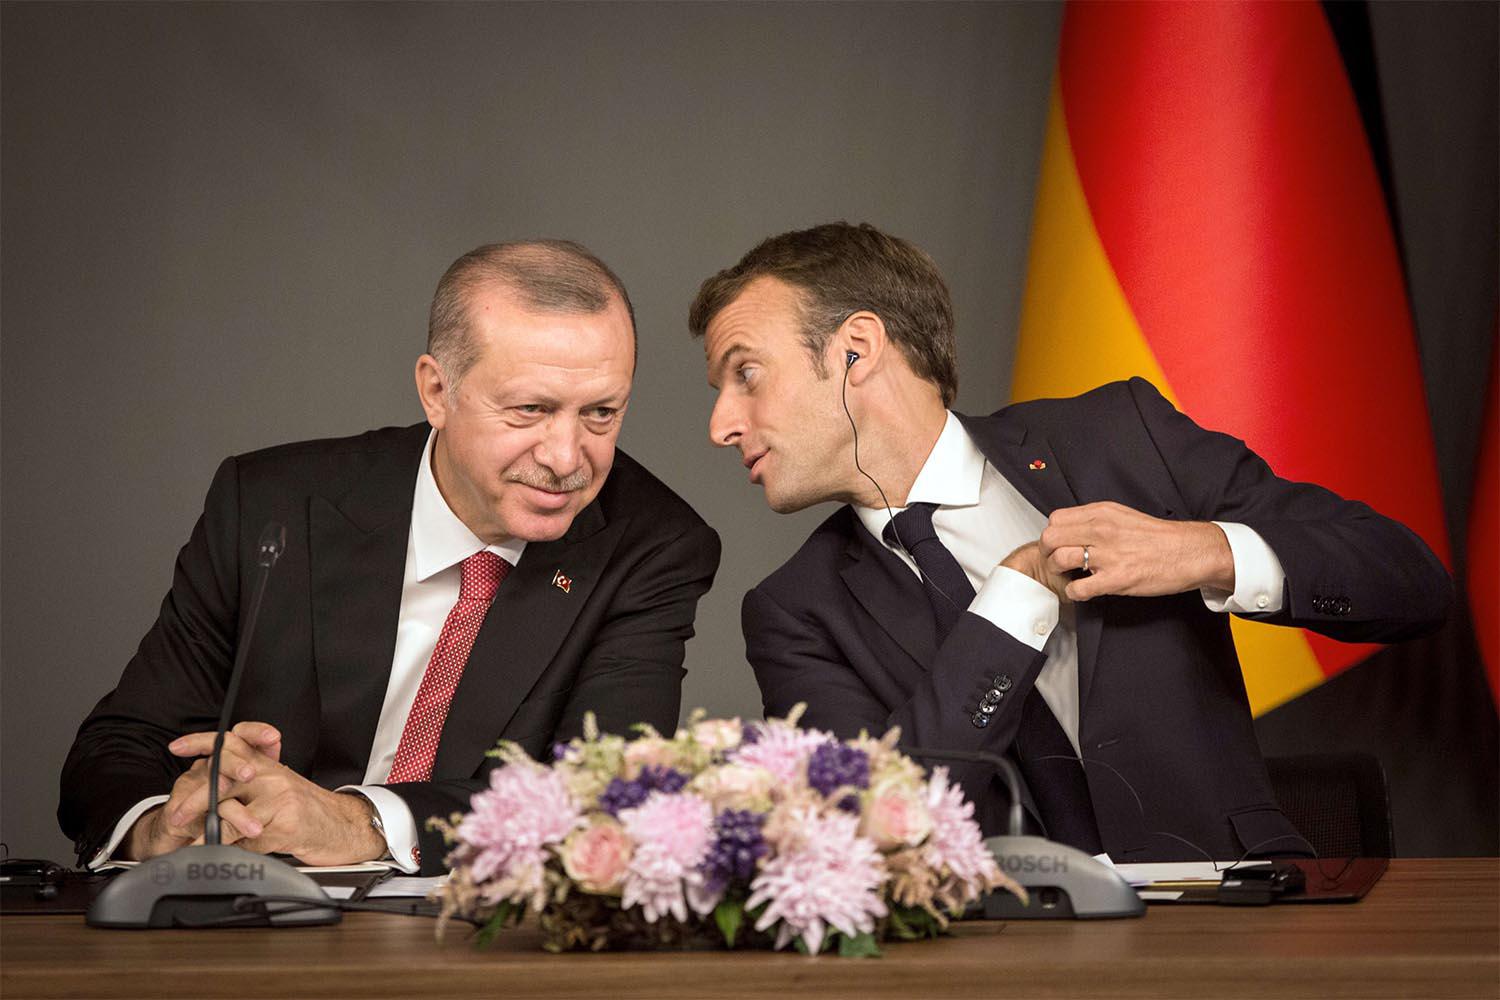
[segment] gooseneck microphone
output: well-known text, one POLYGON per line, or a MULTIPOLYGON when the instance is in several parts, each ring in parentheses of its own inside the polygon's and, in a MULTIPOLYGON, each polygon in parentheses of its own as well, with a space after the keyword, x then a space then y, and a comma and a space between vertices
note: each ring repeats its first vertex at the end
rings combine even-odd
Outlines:
POLYGON ((998 771, 1006 782, 1011 798, 1006 835, 987 838, 985 842, 1003 872, 1026 889, 1030 900, 1024 903, 1009 892, 990 893, 983 901, 984 915, 988 920, 1131 917, 1144 915, 1147 906, 1118 872, 1079 849, 1041 837, 1023 834, 1023 812, 1019 778, 1015 766, 1003 756, 983 751, 942 750, 903 746, 901 751, 912 758, 988 765, 998 771))
POLYGON ((114 879, 93 901, 85 918, 90 926, 109 928, 142 928, 315 925, 337 923, 342 917, 337 905, 310 877, 277 858, 221 843, 218 782, 222 749, 247 661, 259 611, 271 571, 285 548, 286 531, 282 524, 272 521, 263 529, 256 547, 257 577, 226 690, 209 767, 209 794, 203 845, 185 847, 145 861, 114 879))
POLYGON ((219 781, 222 751, 256 626, 258 615, 271 572, 285 549, 286 528, 278 522, 270 522, 264 528, 257 544, 256 559, 259 571, 243 631, 244 639, 238 645, 220 716, 210 761, 207 814, 205 820, 204 840, 206 845, 219 845, 221 841, 221 819, 219 815, 219 781))

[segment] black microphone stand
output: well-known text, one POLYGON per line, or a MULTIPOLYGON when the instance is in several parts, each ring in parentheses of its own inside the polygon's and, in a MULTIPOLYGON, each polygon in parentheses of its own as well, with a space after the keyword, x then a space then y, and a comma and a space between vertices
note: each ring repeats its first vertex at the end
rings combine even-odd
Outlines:
POLYGON ((257 546, 258 576, 227 688, 210 763, 209 794, 203 845, 184 847, 144 862, 119 876, 97 896, 87 912, 86 921, 90 926, 109 928, 140 928, 320 925, 338 923, 342 916, 337 905, 312 878, 277 858, 222 844, 218 789, 220 758, 270 573, 285 547, 285 527, 273 521, 264 528, 257 546))

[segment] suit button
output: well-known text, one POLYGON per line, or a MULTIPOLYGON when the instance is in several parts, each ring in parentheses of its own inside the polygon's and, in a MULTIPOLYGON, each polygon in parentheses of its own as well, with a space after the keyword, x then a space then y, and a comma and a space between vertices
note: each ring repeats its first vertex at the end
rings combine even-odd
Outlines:
POLYGON ((993 687, 1002 693, 1010 690, 1013 685, 1011 678, 1007 675, 1002 674, 995 677, 993 683, 993 687))
POLYGON ((986 716, 992 715, 998 707, 998 703, 986 701, 981 703, 979 709, 980 713, 986 716))
POLYGON ((1340 598, 1338 608, 1338 613, 1341 615, 1347 615, 1351 610, 1352 606, 1350 601, 1346 598, 1340 598))
POLYGON ((980 713, 976 713, 971 720, 974 727, 979 728, 986 728, 990 721, 990 716, 980 713))

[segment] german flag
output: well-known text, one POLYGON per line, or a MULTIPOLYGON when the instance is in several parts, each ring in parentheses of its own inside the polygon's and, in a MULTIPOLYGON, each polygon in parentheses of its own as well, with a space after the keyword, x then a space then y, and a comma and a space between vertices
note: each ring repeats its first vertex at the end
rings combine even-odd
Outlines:
MULTIPOLYGON (((1074 3, 1066 8, 1043 157, 1012 393, 1017 400, 1074 394, 1132 374, 1145 377, 1199 424, 1240 437, 1284 478, 1317 482, 1409 525, 1449 564, 1448 543, 1430 425, 1400 258, 1377 168, 1339 48, 1321 6, 1311 3, 1074 3)), ((1360 661, 1376 647, 1335 643, 1318 635, 1235 620, 1233 626, 1253 711, 1260 716, 1360 661)))

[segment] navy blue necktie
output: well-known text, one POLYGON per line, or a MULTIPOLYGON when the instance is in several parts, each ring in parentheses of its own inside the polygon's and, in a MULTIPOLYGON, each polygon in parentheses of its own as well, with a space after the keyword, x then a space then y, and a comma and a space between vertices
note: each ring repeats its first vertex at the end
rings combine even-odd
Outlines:
POLYGON ((937 639, 942 642, 975 597, 975 591, 957 560, 937 536, 932 524, 932 516, 938 505, 918 501, 896 515, 884 528, 883 535, 887 544, 898 545, 910 554, 924 578, 925 589, 932 606, 938 630, 937 639))

